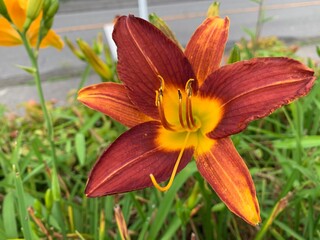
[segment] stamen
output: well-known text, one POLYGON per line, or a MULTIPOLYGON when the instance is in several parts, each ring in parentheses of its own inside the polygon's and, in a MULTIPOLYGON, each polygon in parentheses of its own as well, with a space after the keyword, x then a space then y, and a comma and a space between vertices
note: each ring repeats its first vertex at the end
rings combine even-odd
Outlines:
POLYGON ((154 91, 156 92, 155 102, 155 106, 157 106, 158 108, 159 102, 159 91, 158 90, 154 91))
POLYGON ((185 129, 185 125, 183 120, 182 109, 182 94, 180 90, 181 89, 178 89, 179 103, 179 121, 183 129, 184 127, 185 129))
POLYGON ((165 116, 165 114, 163 104, 163 91, 160 87, 159 91, 156 91, 156 105, 158 108, 160 120, 164 128, 168 130, 175 131, 177 131, 176 130, 173 125, 168 122, 165 116))
POLYGON ((192 109, 192 105, 191 98, 193 93, 192 91, 192 87, 191 85, 194 80, 195 79, 189 79, 186 84, 185 88, 186 94, 187 92, 186 105, 186 115, 187 125, 189 129, 189 130, 193 130, 197 127, 193 117, 192 109))
POLYGON ((159 190, 163 192, 169 190, 172 185, 173 181, 175 177, 180 163, 185 149, 187 144, 188 139, 190 135, 190 132, 187 132, 186 137, 184 141, 183 146, 181 149, 177 159, 170 177, 169 181, 166 186, 163 187, 159 185, 155 178, 153 174, 151 174, 149 175, 154 186, 159 190))
POLYGON ((195 79, 189 79, 186 84, 185 86, 185 90, 188 96, 192 96, 192 86, 191 85, 194 80, 195 79))
POLYGON ((158 75, 158 77, 160 81, 160 88, 158 89, 164 90, 165 86, 165 82, 162 76, 160 75, 158 75))

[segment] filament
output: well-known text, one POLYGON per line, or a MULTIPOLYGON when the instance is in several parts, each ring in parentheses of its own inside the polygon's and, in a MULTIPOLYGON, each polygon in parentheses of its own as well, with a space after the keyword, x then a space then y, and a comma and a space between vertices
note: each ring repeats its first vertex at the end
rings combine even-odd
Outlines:
POLYGON ((168 130, 175 131, 177 131, 176 130, 173 125, 168 122, 165 116, 165 114, 163 104, 163 92, 161 88, 160 87, 159 91, 156 91, 156 105, 158 108, 160 120, 164 128, 168 130))
POLYGON ((180 89, 178 89, 179 103, 179 119, 180 125, 183 127, 181 128, 185 128, 185 126, 182 113, 182 95, 180 89))
POLYGON ((185 89, 187 95, 186 102, 186 115, 187 125, 189 129, 190 130, 194 130, 192 129, 196 128, 196 124, 193 117, 192 108, 192 104, 191 100, 193 92, 192 91, 192 87, 191 85, 194 80, 195 79, 189 79, 186 84, 185 89))
POLYGON ((153 174, 151 174, 149 175, 154 186, 159 190, 163 192, 169 190, 172 185, 173 181, 175 177, 180 163, 185 149, 187 144, 188 139, 191 132, 187 132, 183 145, 182 149, 181 149, 177 159, 170 177, 169 181, 166 186, 163 187, 159 185, 155 178, 153 174))

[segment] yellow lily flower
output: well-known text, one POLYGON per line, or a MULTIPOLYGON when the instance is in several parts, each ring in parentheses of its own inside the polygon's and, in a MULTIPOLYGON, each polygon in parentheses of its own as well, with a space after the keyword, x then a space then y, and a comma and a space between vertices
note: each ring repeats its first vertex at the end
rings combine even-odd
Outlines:
MULTIPOLYGON (((11 19, 12 23, 9 20, 2 16, 0 16, 0 46, 16 46, 22 44, 22 40, 18 32, 18 31, 23 32, 23 27, 27 17, 27 12, 28 0, 3 0, 7 9, 8 14, 11 19)), ((49 30, 48 33, 42 41, 39 48, 44 48, 50 46, 52 46, 60 50, 63 48, 64 44, 60 36, 56 34, 53 30, 49 30)), ((27 32, 27 37, 29 41, 32 46, 36 46, 38 38, 42 16, 41 12, 38 17, 33 21, 29 28, 27 32)))

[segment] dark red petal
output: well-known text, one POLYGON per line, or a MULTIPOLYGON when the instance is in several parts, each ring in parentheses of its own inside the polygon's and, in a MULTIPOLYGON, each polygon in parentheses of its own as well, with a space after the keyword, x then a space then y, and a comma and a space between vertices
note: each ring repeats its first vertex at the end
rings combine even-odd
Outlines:
POLYGON ((222 103, 223 115, 222 119, 218 125, 208 136, 212 138, 221 138, 244 130, 250 121, 269 115, 275 110, 280 107, 291 102, 296 99, 307 94, 310 90, 315 80, 314 72, 296 60, 285 58, 258 58, 247 61, 244 61, 225 66, 221 68, 211 75, 208 78, 201 87, 200 91, 202 95, 220 99, 222 103))
MULTIPOLYGON (((118 19, 115 25, 115 29, 113 33, 113 37, 117 45, 118 57, 118 73, 121 80, 129 89, 129 97, 141 111, 153 118, 158 118, 158 111, 155 105, 155 91, 159 89, 160 85, 159 75, 165 80, 165 86, 184 89, 186 82, 191 78, 195 79, 191 65, 178 46, 168 38, 158 29, 151 24, 144 20, 133 16, 123 16, 118 19)), ((192 89, 197 90, 195 82, 192 89)))
MULTIPOLYGON (((101 156, 91 171, 85 192, 88 197, 95 197, 126 192, 153 186, 151 181, 149 175, 153 174, 158 182, 167 180, 170 176, 180 151, 170 151, 166 150, 161 146, 155 144, 155 140, 161 126, 158 122, 146 122, 134 127, 120 136, 101 156)), ((193 153, 193 149, 186 149, 183 154, 178 170, 179 171, 184 168, 191 158, 193 153)))
POLYGON ((231 211, 252 225, 257 225, 260 221, 260 213, 258 201, 256 195, 255 187, 248 169, 229 138, 224 138, 216 141, 210 151, 199 153, 201 154, 196 154, 196 162, 200 173, 205 178, 221 199, 231 211))
POLYGON ((229 18, 222 19, 218 17, 209 17, 199 26, 193 35, 188 44, 185 50, 185 54, 188 58, 192 66, 200 85, 204 82, 208 75, 209 75, 219 68, 221 62, 228 36, 229 24, 229 18))
POLYGON ((143 122, 150 121, 150 118, 145 115, 139 111, 136 107, 130 100, 127 95, 127 91, 124 85, 108 82, 110 83, 102 83, 89 86, 81 89, 78 94, 78 100, 87 106, 93 109, 101 112, 107 115, 126 126, 132 127, 143 122))

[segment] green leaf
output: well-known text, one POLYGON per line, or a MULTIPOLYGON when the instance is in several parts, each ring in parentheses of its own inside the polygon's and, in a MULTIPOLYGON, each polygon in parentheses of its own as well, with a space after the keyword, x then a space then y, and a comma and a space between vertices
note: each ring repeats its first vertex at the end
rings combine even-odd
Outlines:
POLYGON ((35 69, 37 68, 25 66, 20 65, 16 65, 17 67, 21 69, 30 74, 32 74, 36 73, 37 70, 35 69))
POLYGON ((24 238, 27 240, 31 240, 33 239, 32 234, 29 216, 27 210, 27 206, 25 202, 25 194, 22 181, 21 179, 20 172, 17 170, 15 165, 13 165, 13 172, 16 176, 15 181, 17 197, 17 203, 18 201, 20 219, 23 231, 24 238))
POLYGON ((320 46, 316 46, 316 51, 318 56, 320 57, 320 46))
MULTIPOLYGON (((293 149, 297 148, 297 139, 295 138, 288 138, 284 139, 278 140, 273 141, 273 145, 275 148, 282 149, 293 149)), ((319 147, 320 145, 320 136, 304 136, 301 140, 301 146, 304 148, 319 147)))
POLYGON ((86 155, 86 144, 84 135, 81 133, 77 133, 75 139, 75 143, 76 153, 78 158, 81 165, 82 167, 85 163, 86 155))
POLYGON ((17 225, 15 212, 14 201, 14 194, 11 192, 9 192, 4 198, 3 202, 2 213, 4 227, 7 239, 8 238, 18 238, 19 236, 17 230, 17 225))
POLYGON ((177 176, 171 188, 166 192, 164 197, 159 207, 156 215, 154 219, 153 218, 153 223, 150 230, 148 238, 151 239, 157 239, 158 234, 170 211, 172 207, 172 204, 177 193, 184 183, 191 175, 197 171, 196 165, 194 161, 190 163, 189 163, 187 167, 178 175, 177 176))

